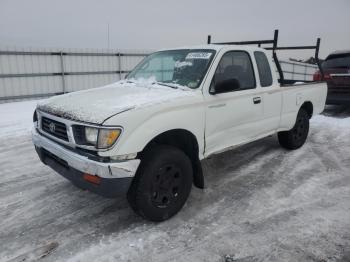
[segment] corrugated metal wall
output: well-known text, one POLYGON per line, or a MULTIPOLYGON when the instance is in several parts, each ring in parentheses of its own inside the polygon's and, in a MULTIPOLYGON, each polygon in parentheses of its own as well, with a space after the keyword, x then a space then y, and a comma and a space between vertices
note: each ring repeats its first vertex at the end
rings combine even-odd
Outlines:
POLYGON ((140 62, 151 50, 118 50, 74 49, 40 48, 20 48, 9 47, 5 48, 0 48, 0 101, 9 100, 20 99, 28 97, 45 96, 56 94, 81 90, 105 85, 117 81, 122 78, 140 62))
MULTIPOLYGON (((98 87, 123 79, 127 73, 135 67, 151 50, 123 50, 79 49, 37 48, 22 48, 8 47, 6 48, 0 48, 0 101, 11 101, 34 97, 47 96, 63 93, 98 87)), ((289 61, 281 61, 281 65, 287 79, 312 80, 312 74, 317 70, 317 66, 289 61)))

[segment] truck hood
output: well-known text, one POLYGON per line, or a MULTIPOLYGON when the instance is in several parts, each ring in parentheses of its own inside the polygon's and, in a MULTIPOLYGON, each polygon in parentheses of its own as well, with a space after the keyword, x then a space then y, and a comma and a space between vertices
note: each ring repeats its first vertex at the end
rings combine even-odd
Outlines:
POLYGON ((37 109, 41 111, 65 118, 89 123, 102 124, 108 118, 114 115, 131 110, 133 110, 155 105, 172 102, 179 99, 194 95, 195 91, 180 86, 176 89, 169 87, 145 81, 133 82, 123 80, 107 86, 66 94, 53 97, 42 101, 38 103, 37 109))

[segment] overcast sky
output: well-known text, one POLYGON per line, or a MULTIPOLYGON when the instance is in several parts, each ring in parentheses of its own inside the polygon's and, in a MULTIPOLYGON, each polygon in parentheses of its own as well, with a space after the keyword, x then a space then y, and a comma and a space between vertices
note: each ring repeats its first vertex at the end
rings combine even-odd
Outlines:
POLYGON ((188 0, 184 1, 152 0, 137 1, 133 0, 118 1, 114 0, 59 0, 55 1, 47 0, 0 0, 0 45, 5 45, 51 47, 71 47, 104 48, 108 47, 107 30, 109 23, 110 41, 110 48, 137 49, 155 49, 205 43, 208 34, 212 35, 214 41, 233 41, 272 38, 274 29, 280 29, 280 44, 315 44, 316 38, 321 36, 321 57, 326 56, 329 52, 339 49, 350 49, 350 0, 241 0, 237 1, 221 0, 188 0))

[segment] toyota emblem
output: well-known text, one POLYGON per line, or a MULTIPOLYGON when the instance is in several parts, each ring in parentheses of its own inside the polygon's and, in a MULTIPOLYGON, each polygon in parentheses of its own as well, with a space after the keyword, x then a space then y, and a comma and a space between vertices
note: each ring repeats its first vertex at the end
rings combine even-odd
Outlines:
POLYGON ((55 125, 52 121, 49 125, 49 128, 52 133, 56 132, 55 131, 55 125))

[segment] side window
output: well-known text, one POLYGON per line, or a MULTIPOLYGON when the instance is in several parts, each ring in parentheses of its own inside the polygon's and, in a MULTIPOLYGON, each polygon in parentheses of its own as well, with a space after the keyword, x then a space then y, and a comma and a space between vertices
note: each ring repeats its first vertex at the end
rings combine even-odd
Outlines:
POLYGON ((248 53, 243 51, 230 51, 223 55, 219 63, 214 76, 214 80, 216 84, 229 79, 237 79, 241 87, 237 90, 254 89, 256 86, 254 72, 252 64, 250 57, 248 53))
POLYGON ((260 81, 261 86, 264 87, 271 86, 273 81, 272 80, 272 76, 271 69, 266 56, 265 53, 264 53, 260 51, 255 51, 254 54, 256 61, 257 64, 260 81))

